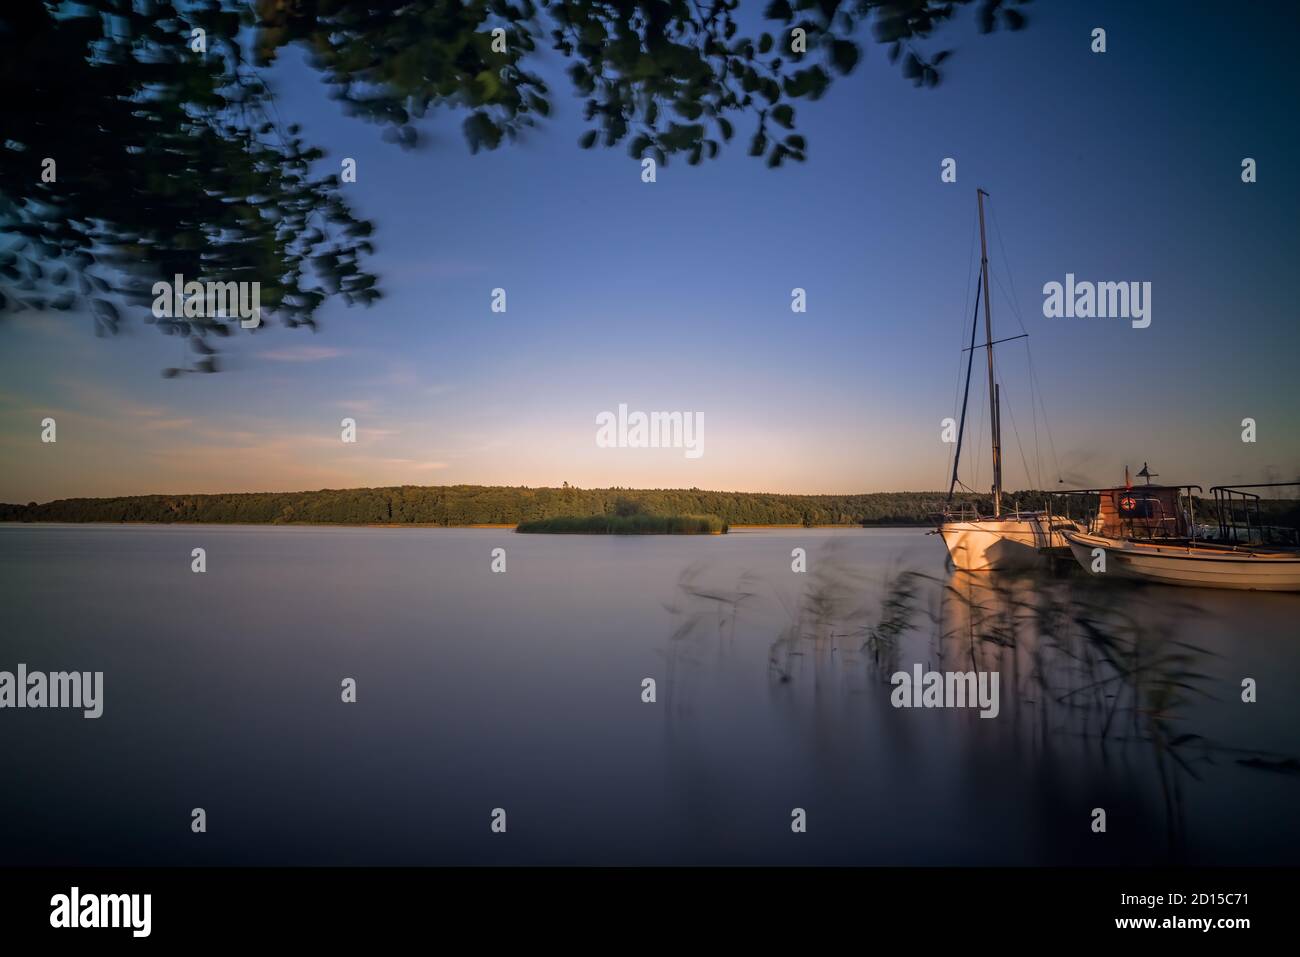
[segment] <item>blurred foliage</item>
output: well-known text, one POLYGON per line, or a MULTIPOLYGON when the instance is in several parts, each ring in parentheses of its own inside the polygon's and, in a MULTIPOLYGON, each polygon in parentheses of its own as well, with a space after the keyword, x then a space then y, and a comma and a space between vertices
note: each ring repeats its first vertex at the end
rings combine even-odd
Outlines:
MULTIPOLYGON (((360 266, 360 257, 371 252, 371 224, 356 219, 338 192, 337 176, 314 176, 309 168, 323 153, 303 142, 295 125, 280 125, 267 88, 246 61, 236 38, 245 20, 232 4, 213 1, 175 6, 167 2, 92 0, 76 5, 8 0, 0 11, 0 98, 5 103, 0 142, 0 310, 62 310, 88 303, 100 333, 116 332, 125 308, 152 305, 152 283, 182 274, 186 281, 259 282, 263 313, 291 326, 314 326, 315 311, 328 295, 367 305, 378 297, 375 278, 360 266), (191 52, 192 28, 205 29, 207 53, 191 52), (54 182, 43 181, 43 160, 56 161, 54 182)), ((238 318, 156 319, 163 333, 189 337, 195 359, 188 371, 216 371, 212 337, 231 335, 238 318)))
POLYGON ((579 138, 582 146, 627 144, 632 157, 653 156, 662 165, 679 152, 692 164, 714 157, 735 134, 737 113, 755 118, 748 151, 774 165, 805 158, 806 140, 795 131, 795 100, 821 98, 836 77, 851 74, 863 54, 856 37, 869 34, 916 86, 937 86, 948 49, 927 55, 917 46, 964 7, 973 7, 980 31, 988 33, 1000 24, 1017 31, 1027 23, 1017 0, 770 0, 763 9, 766 30, 751 38, 738 27, 739 0, 434 0, 428 3, 405 0, 258 0, 257 62, 270 63, 281 47, 300 42, 350 113, 387 125, 389 138, 409 147, 419 142, 416 122, 434 106, 454 106, 468 111, 462 128, 472 150, 493 149, 551 112, 551 90, 529 66, 546 46, 566 59, 568 80, 584 99, 584 117, 593 126, 579 138), (804 46, 796 53, 791 38, 795 29, 804 30, 804 46), (491 42, 494 28, 504 31, 504 44, 491 42))
MULTIPOLYGON (((581 146, 626 144, 632 156, 711 158, 736 134, 736 114, 750 114, 755 122, 748 150, 772 166, 806 157, 807 143, 796 130, 795 101, 816 99, 860 62, 859 34, 869 34, 917 85, 935 85, 948 50, 925 56, 916 46, 964 7, 973 7, 981 30, 1025 25, 1016 0, 772 0, 762 13, 771 31, 745 37, 737 25, 738 0, 366 0, 82 0, 7 0, 0 10, 0 97, 5 105, 0 140, 0 312, 90 307, 100 334, 117 331, 125 309, 151 304, 154 281, 260 282, 263 314, 291 326, 315 327, 316 310, 330 297, 368 306, 380 296, 376 278, 361 263, 372 251, 372 224, 356 219, 341 196, 338 176, 312 172, 323 151, 304 142, 296 125, 283 123, 262 73, 282 49, 299 45, 348 112, 385 126, 385 137, 409 148, 420 140, 415 123, 433 107, 459 108, 470 149, 494 149, 551 111, 551 89, 529 66, 553 50, 562 56, 592 128, 581 137, 581 146), (794 29, 806 31, 807 52, 792 52, 794 29), (52 183, 41 177, 46 157, 58 164, 52 183), (194 52, 191 33, 205 30, 206 49, 194 52)), ((217 370, 215 339, 235 331, 235 318, 153 319, 164 333, 189 338, 193 364, 167 373, 217 370)))

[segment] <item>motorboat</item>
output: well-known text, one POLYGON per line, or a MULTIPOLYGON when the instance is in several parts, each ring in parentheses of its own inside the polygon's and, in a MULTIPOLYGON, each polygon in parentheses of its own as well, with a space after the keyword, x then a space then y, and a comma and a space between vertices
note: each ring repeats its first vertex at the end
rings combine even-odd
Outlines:
MULTIPOLYGON (((1295 528, 1267 524, 1260 495, 1251 489, 1300 487, 1300 482, 1212 487, 1217 525, 1196 523, 1194 511, 1198 486, 1151 485, 1149 476, 1147 486, 1096 490, 1100 505, 1093 519, 1082 528, 1062 532, 1076 560, 1090 574, 1098 577, 1111 576, 1182 586, 1267 591, 1300 591, 1300 545, 1295 528)), ((1145 465, 1140 475, 1150 475, 1145 465)))

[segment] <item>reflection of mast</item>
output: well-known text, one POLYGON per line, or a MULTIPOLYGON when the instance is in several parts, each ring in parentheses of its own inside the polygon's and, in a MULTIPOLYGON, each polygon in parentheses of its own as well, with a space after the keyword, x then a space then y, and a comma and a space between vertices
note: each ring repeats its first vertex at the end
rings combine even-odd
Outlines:
POLYGON ((981 189, 977 189, 981 248, 981 276, 983 288, 987 360, 991 422, 994 518, 1000 517, 1002 488, 1001 471, 1000 411, 997 385, 995 381, 993 360, 988 265, 983 200, 988 194, 981 189))

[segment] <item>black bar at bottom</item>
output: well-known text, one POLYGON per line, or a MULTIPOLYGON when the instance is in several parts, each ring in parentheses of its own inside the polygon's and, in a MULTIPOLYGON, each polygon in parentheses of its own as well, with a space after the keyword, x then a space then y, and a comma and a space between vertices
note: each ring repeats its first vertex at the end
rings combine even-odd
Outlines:
MULTIPOLYGON (((548 940, 671 943, 666 933, 691 931, 681 943, 803 940, 841 928, 886 941, 896 932, 919 941, 1018 942, 1087 938, 1181 941, 1193 935, 1229 944, 1255 934, 1278 935, 1293 921, 1297 868, 1149 869, 883 868, 158 868, 13 868, 0 870, 0 930, 6 942, 36 937, 82 945, 290 941, 331 943, 404 939, 534 944, 548 940), (122 911, 121 928, 52 927, 70 908, 72 887, 95 920, 102 895, 150 894, 148 936, 136 937, 121 897, 111 905, 122 911), (58 894, 69 900, 61 916, 58 894)), ((143 924, 143 897, 139 897, 136 925, 143 924)))

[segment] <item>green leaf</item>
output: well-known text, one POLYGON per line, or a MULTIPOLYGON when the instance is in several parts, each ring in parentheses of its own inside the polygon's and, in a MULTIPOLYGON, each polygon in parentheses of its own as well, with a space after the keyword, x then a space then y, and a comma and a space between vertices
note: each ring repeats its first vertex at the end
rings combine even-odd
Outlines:
POLYGON ((500 81, 498 75, 492 70, 486 69, 479 72, 475 78, 483 92, 482 99, 490 101, 495 98, 500 90, 500 81))
POLYGON ((831 49, 832 61, 836 69, 843 75, 849 74, 856 66, 859 60, 860 52, 856 44, 847 40, 833 40, 831 49))
POLYGON ((679 100, 674 103, 674 108, 677 113, 687 119, 694 120, 698 118, 703 112, 703 107, 699 102, 691 100, 679 100))
POLYGON ((787 22, 793 17, 793 13, 790 3, 786 0, 773 0, 768 5, 764 12, 765 19, 778 20, 787 22))
POLYGON ((479 111, 468 116, 463 124, 463 131, 472 153, 477 153, 479 149, 494 149, 499 145, 501 138, 501 132, 486 113, 479 111))

